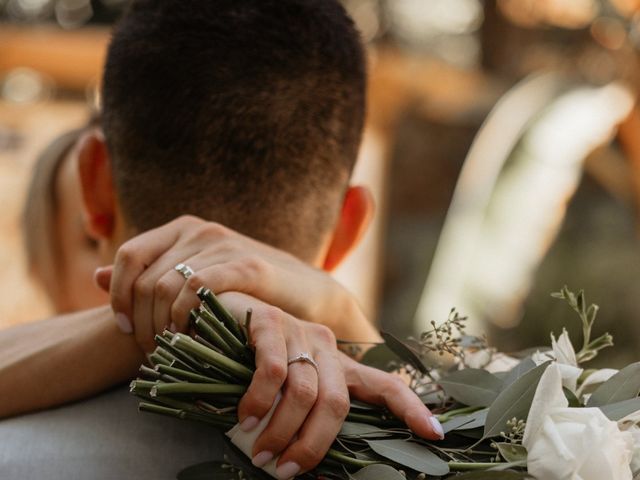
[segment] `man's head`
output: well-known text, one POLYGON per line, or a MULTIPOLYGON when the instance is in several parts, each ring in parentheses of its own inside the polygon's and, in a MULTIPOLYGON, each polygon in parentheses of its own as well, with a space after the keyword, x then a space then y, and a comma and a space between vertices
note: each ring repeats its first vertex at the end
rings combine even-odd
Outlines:
MULTIPOLYGON (((349 177, 356 158, 363 125, 365 102, 365 54, 353 23, 336 0, 136 0, 116 28, 107 55, 103 85, 103 127, 115 192, 113 199, 125 225, 132 233, 156 227, 182 214, 189 213, 218 222, 307 259, 315 258, 338 221, 349 177)), ((95 179, 85 186, 85 200, 95 193, 95 179)), ((94 162, 84 178, 101 170, 94 162)), ((100 148, 88 146, 93 157, 100 148)), ((100 201, 112 201, 107 194, 100 201)))

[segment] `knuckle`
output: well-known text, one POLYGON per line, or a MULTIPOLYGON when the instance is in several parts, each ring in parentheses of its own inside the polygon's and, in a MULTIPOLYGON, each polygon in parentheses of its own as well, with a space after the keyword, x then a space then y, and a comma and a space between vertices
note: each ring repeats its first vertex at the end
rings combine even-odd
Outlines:
POLYGON ((265 434, 264 444, 270 446, 274 452, 279 452, 285 448, 291 439, 285 433, 278 431, 269 429, 265 434))
POLYGON ((314 333, 318 340, 322 342, 326 345, 330 345, 335 346, 337 342, 336 337, 333 331, 328 327, 324 325, 313 324, 314 333))
POLYGON ((349 411, 350 407, 350 401, 349 396, 345 394, 340 392, 333 392, 329 394, 328 393, 324 401, 326 405, 329 410, 336 418, 340 418, 342 419, 346 417, 349 411))
POLYGON ((202 277, 202 275, 196 272, 191 275, 186 281, 187 287, 191 290, 195 292, 201 287, 205 285, 205 281, 202 277))
POLYGON ((284 312, 280 308, 273 306, 269 305, 265 305, 260 308, 259 315, 259 316, 268 328, 277 329, 282 329, 284 322, 284 312))
POLYGON ((196 237, 205 240, 219 240, 226 237, 228 229, 222 225, 218 223, 214 222, 202 222, 197 229, 195 233, 196 237))
POLYGON ((264 375, 267 381, 281 385, 284 383, 287 377, 287 368, 284 363, 272 360, 265 365, 264 370, 264 375))
POLYGON ((160 279, 156 284, 154 290, 155 296, 162 299, 166 299, 170 298, 172 292, 172 288, 171 283, 164 279, 160 279))
POLYGON ((239 263, 239 269, 241 274, 246 278, 259 278, 265 274, 267 268, 267 264, 261 257, 254 255, 250 255, 243 257, 239 263))
POLYGON ((269 400, 262 396, 255 396, 255 395, 248 398, 244 406, 249 412, 261 414, 268 411, 271 408, 272 404, 269 400))
POLYGON ((298 463, 307 470, 311 469, 320 463, 324 456, 324 452, 318 446, 313 443, 309 442, 299 442, 295 449, 295 456, 302 461, 298 463))
POLYGON ((317 390, 316 385, 308 381, 302 380, 289 386, 289 388, 291 395, 296 402, 297 403, 305 407, 310 407, 314 405, 316 401, 317 397, 317 390))
POLYGON ((137 251, 136 247, 131 243, 126 243, 118 249, 115 260, 116 264, 120 264, 126 268, 136 263, 137 251))
POLYGON ((153 287, 149 285, 148 281, 145 281, 144 277, 139 277, 134 283, 133 291, 136 296, 141 297, 145 297, 150 295, 153 291, 153 287))

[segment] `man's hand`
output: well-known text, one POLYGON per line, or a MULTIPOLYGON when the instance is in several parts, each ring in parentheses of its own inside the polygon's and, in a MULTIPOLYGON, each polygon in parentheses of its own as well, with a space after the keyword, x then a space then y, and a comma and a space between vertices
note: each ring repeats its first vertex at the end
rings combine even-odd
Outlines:
POLYGON ((100 269, 96 274, 97 283, 111 294, 111 304, 121 326, 131 325, 139 344, 148 352, 154 349, 153 337, 167 328, 184 332, 188 329, 189 311, 200 303, 195 291, 204 284, 216 294, 232 291, 245 293, 284 310, 298 318, 328 326, 339 339, 366 342, 381 340, 377 332, 365 317, 353 297, 337 282, 324 272, 310 266, 289 254, 246 237, 220 225, 191 216, 183 216, 165 225, 142 234, 127 242, 118 250, 113 268, 100 269), (186 280, 173 268, 180 263, 188 265, 196 272, 186 280))
POLYGON ((272 406, 278 394, 282 391, 282 397, 268 425, 255 442, 252 455, 254 464, 260 467, 279 454, 277 473, 280 478, 289 478, 312 469, 322 460, 338 433, 350 408, 350 397, 386 407, 409 426, 419 436, 430 439, 440 439, 444 436, 438 422, 415 394, 399 377, 358 363, 337 350, 336 339, 331 330, 324 326, 301 321, 277 308, 265 304, 246 295, 232 292, 219 295, 220 299, 236 318, 242 318, 247 308, 252 308, 253 312, 249 330, 251 343, 256 353, 256 370, 252 381, 238 408, 238 415, 241 427, 245 431, 252 430, 272 406), (305 362, 288 363, 288 359, 307 352, 317 363, 318 369, 305 362))

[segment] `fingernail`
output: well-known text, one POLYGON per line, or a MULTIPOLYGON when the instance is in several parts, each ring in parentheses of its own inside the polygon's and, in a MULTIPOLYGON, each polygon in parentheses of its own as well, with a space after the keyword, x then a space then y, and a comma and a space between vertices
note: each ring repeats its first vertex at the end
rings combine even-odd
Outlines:
POLYGON ((444 432, 443 428, 441 424, 437 418, 433 416, 432 415, 429 419, 429 420, 435 433, 438 435, 440 439, 444 439, 444 432))
POLYGON ((177 333, 177 327, 175 323, 173 322, 172 322, 169 327, 169 330, 173 333, 177 333))
POLYGON ((259 468, 261 468, 267 464, 273 457, 273 453, 269 451, 261 451, 253 457, 252 461, 253 465, 259 468))
POLYGON ((131 323, 126 315, 122 313, 116 313, 115 315, 115 319, 117 324, 119 328, 123 333, 130 334, 133 332, 132 324, 131 323))
POLYGON ((276 474, 278 478, 283 480, 288 479, 293 477, 300 471, 300 467, 297 463, 293 462, 287 462, 276 468, 276 474))
POLYGON ((240 425, 240 429, 245 432, 251 431, 252 430, 258 425, 259 421, 258 417, 250 416, 243 420, 240 425))

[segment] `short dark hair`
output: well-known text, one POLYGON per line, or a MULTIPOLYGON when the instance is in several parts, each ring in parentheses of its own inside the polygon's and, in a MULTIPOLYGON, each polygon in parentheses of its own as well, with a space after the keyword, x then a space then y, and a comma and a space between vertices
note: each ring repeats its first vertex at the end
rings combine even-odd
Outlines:
POLYGON ((116 188, 126 220, 139 230, 148 230, 187 212, 213 220, 304 257, 312 254, 322 235, 334 222, 357 154, 364 121, 366 72, 364 46, 352 21, 337 0, 134 0, 115 30, 108 51, 103 81, 103 127, 113 164, 116 188))

